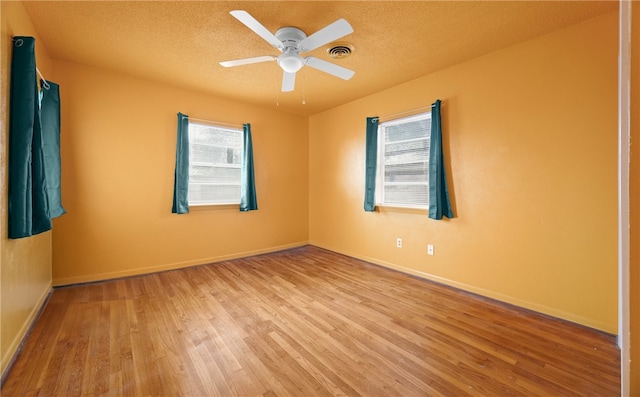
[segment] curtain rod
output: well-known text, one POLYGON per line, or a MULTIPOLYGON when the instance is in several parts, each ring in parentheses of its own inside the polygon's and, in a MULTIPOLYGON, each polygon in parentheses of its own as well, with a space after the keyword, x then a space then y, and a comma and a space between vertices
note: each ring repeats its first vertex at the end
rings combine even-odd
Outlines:
POLYGON ((50 86, 48 82, 44 77, 40 71, 39 68, 36 67, 36 71, 40 78, 42 79, 43 83, 43 87, 49 90, 50 86))
POLYGON ((238 128, 242 129, 244 126, 243 124, 239 124, 227 123, 216 121, 209 120, 197 118, 188 116, 189 120, 198 121, 216 125, 228 126, 231 127, 238 128))
POLYGON ((393 114, 380 116, 378 117, 380 121, 385 120, 389 120, 401 117, 402 116, 407 116, 415 114, 431 109, 432 105, 427 107, 422 107, 406 111, 393 114))

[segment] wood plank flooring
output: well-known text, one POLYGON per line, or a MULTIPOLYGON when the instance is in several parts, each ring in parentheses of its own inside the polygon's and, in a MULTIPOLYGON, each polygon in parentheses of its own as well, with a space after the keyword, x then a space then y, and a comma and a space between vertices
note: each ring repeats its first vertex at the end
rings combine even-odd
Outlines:
POLYGON ((613 336, 488 300, 314 247, 309 246, 277 253, 101 283, 56 289, 3 385, 2 396, 390 396, 620 396, 619 352, 613 336))

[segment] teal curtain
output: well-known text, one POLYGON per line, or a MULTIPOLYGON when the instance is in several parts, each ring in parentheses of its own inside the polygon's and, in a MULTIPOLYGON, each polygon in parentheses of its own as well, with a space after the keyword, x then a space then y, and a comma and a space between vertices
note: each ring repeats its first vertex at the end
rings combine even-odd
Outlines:
POLYGON ((377 164, 378 124, 378 117, 368 117, 366 120, 366 144, 365 175, 365 191, 364 210, 368 212, 375 211, 375 196, 376 180, 377 164))
POLYGON ((241 188, 240 211, 250 211, 258 209, 255 183, 253 153, 251 131, 251 127, 249 123, 243 125, 243 148, 244 146, 241 170, 241 188))
POLYGON ((188 134, 189 124, 189 120, 188 116, 178 112, 177 133, 176 160, 175 165, 173 201, 172 213, 181 214, 189 213, 188 197, 189 175, 189 138, 188 134))
POLYGON ((49 205, 50 218, 55 218, 67 213, 62 204, 61 191, 61 168, 60 145, 60 104, 59 85, 50 81, 41 80, 41 85, 42 89, 40 94, 42 131, 47 193, 49 205))
POLYGON ((453 214, 450 203, 444 161, 442 143, 441 108, 441 101, 437 100, 431 107, 431 129, 429 171, 429 218, 439 220, 444 216, 448 218, 453 218, 453 214))
POLYGON ((35 60, 35 41, 34 37, 16 36, 13 40, 10 84, 9 115, 8 184, 8 237, 14 239, 26 237, 50 230, 52 225, 50 217, 45 172, 44 156, 35 60))

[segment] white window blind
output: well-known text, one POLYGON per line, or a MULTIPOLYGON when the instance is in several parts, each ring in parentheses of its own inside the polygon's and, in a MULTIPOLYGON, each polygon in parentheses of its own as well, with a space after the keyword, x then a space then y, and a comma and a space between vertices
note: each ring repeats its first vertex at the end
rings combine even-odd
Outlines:
POLYGON ((242 130, 225 127, 189 122, 189 178, 188 201, 191 205, 239 204, 240 200, 240 181, 243 144, 242 130))
POLYGON ((379 140, 378 151, 379 155, 378 182, 379 190, 378 201, 380 205, 417 208, 428 208, 429 176, 430 123, 430 112, 381 123, 379 127, 379 140))

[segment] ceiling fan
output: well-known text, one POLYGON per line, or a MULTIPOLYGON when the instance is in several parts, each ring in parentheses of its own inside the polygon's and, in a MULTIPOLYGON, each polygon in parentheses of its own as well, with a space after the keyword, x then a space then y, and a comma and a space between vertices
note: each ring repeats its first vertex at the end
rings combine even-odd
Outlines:
POLYGON ((225 67, 231 67, 275 60, 283 70, 282 92, 294 91, 296 73, 305 65, 346 80, 350 79, 356 72, 312 56, 301 57, 300 53, 308 52, 353 32, 351 25, 345 19, 340 19, 330 24, 309 36, 299 29, 294 27, 283 27, 276 31, 275 36, 258 21, 246 11, 236 10, 229 13, 273 46, 283 53, 278 56, 261 56, 221 62, 219 63, 225 67))

